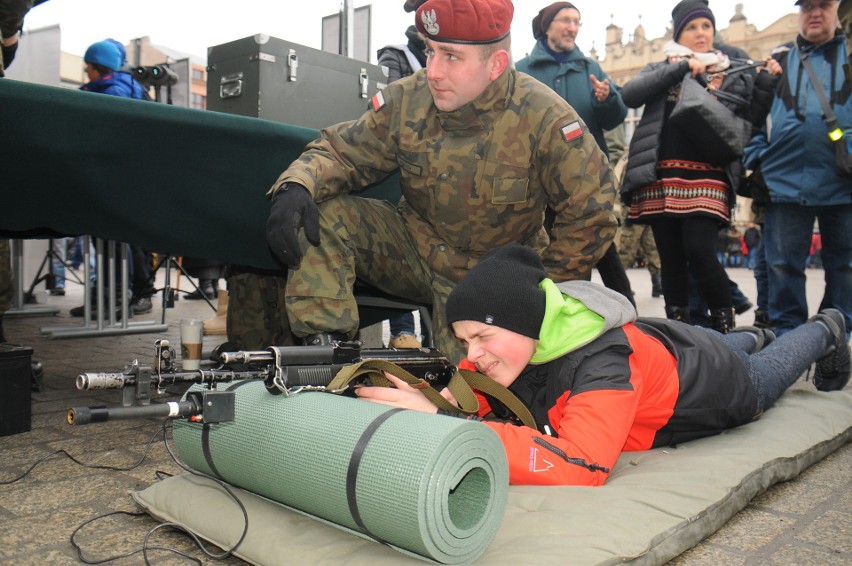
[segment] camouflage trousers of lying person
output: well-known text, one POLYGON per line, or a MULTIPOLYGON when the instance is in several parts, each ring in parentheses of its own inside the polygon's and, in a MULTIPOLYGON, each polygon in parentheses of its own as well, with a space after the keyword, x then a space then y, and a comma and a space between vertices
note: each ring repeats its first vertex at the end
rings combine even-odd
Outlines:
POLYGON ((432 318, 435 347, 455 362, 465 358, 466 353, 447 325, 445 311, 447 297, 456 283, 435 273, 419 254, 401 216, 393 205, 385 201, 351 196, 340 196, 319 204, 321 245, 313 247, 300 232, 301 247, 305 252, 300 267, 290 270, 286 291, 286 308, 292 332, 301 337, 321 332, 341 332, 352 338, 359 329, 360 320, 353 288, 356 278, 386 293, 405 299, 432 306, 432 318))
POLYGON ((10 241, 5 239, 0 239, 0 316, 12 307, 14 292, 11 269, 11 258, 10 241))

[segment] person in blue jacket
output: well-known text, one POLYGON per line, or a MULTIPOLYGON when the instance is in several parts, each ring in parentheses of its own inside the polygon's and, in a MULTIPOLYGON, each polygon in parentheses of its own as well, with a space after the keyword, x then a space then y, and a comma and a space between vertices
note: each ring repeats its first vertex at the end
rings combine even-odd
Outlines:
POLYGON ((89 82, 79 88, 84 91, 93 92, 134 99, 150 99, 146 89, 127 72, 121 70, 125 62, 125 50, 118 41, 107 39, 91 44, 84 55, 85 69, 89 82))
POLYGON ((808 320, 808 308, 805 290, 806 266, 816 219, 822 237, 825 292, 819 308, 836 308, 844 313, 848 330, 852 313, 852 179, 839 176, 835 170, 835 143, 852 144, 852 83, 843 71, 848 62, 847 39, 840 28, 837 0, 801 0, 795 3, 799 6, 799 33, 794 42, 776 50, 773 56, 784 70, 780 78, 761 75, 755 84, 755 98, 767 100, 768 113, 763 130, 754 137, 746 148, 744 162, 747 168, 760 171, 768 189, 769 201, 766 205, 763 241, 768 271, 769 317, 777 334, 784 334, 808 320), (839 143, 831 141, 816 89, 824 92, 845 135, 839 143), (820 84, 813 84, 802 62, 804 56, 811 63, 820 84))
MULTIPOLYGON (((151 100, 146 88, 142 85, 127 71, 126 50, 120 42, 110 38, 91 44, 84 54, 85 71, 89 81, 79 88, 84 91, 140 100, 151 100)), ((130 309, 132 314, 143 314, 151 311, 153 307, 150 297, 155 293, 151 266, 152 260, 151 253, 135 246, 129 246, 129 257, 131 264, 131 288, 132 294, 130 309)), ((71 309, 72 316, 84 316, 83 305, 71 309)))

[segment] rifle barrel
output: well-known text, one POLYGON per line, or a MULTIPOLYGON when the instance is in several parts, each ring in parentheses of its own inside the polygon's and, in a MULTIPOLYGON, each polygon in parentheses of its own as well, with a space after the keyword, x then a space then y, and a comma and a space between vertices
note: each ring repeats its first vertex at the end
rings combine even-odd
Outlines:
POLYGON ((154 417, 187 417, 199 414, 200 410, 196 404, 190 401, 159 403, 141 406, 115 407, 73 407, 68 410, 66 416, 67 422, 71 425, 83 425, 98 422, 105 422, 109 420, 154 417))

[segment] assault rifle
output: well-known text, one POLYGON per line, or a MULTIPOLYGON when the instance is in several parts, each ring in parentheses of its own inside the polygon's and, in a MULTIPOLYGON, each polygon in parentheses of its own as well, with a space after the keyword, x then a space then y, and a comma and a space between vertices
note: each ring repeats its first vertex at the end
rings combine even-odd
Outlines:
POLYGON ((132 361, 120 372, 84 373, 77 377, 76 385, 79 390, 122 389, 122 405, 117 407, 71 407, 67 413, 67 422, 73 426, 110 420, 149 417, 181 417, 206 422, 225 422, 234 419, 234 391, 215 391, 214 384, 239 380, 261 379, 271 394, 291 395, 304 391, 324 391, 343 367, 367 360, 384 360, 395 364, 439 390, 448 384, 456 369, 445 355, 434 349, 362 349, 360 341, 342 342, 320 346, 276 346, 260 351, 225 352, 220 355, 220 364, 217 368, 181 371, 175 361, 175 353, 168 340, 155 341, 155 364, 151 366, 132 361), (151 403, 151 389, 160 394, 165 387, 180 383, 206 384, 209 389, 189 392, 185 402, 151 403))

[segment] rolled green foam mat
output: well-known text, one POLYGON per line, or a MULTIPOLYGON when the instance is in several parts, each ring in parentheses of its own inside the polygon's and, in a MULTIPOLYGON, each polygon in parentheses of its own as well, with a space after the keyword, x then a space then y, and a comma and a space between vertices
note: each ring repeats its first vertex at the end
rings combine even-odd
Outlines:
POLYGON ((504 450, 498 436, 483 423, 405 410, 321 392, 304 392, 289 397, 270 394, 261 381, 248 381, 237 386, 234 422, 204 425, 183 420, 174 421, 173 439, 180 458, 191 468, 283 504, 362 537, 383 542, 407 554, 448 564, 471 562, 481 555, 495 536, 503 516, 508 493, 508 467, 504 450))

